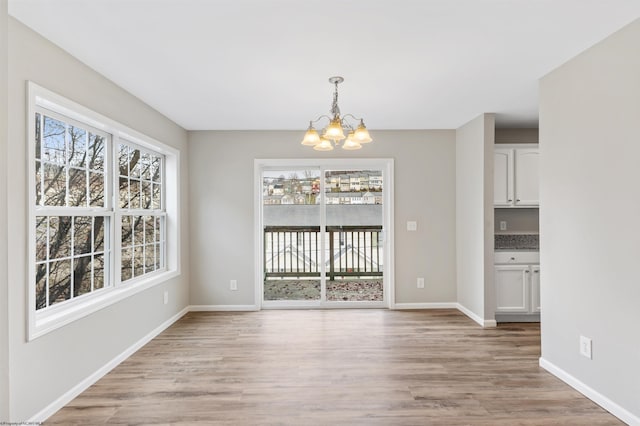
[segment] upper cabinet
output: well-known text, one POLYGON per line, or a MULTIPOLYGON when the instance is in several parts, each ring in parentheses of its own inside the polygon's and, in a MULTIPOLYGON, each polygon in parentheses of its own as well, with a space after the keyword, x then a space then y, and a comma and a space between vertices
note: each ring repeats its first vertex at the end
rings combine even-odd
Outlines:
POLYGON ((515 164, 514 168, 515 180, 515 206, 539 206, 539 152, 538 148, 519 148, 515 150, 515 164))
POLYGON ((537 147, 522 148, 495 148, 494 153, 494 207, 539 207, 539 151, 537 147))
POLYGON ((513 175, 514 159, 514 149, 495 148, 494 153, 494 206, 512 206, 514 198, 514 179, 513 175))

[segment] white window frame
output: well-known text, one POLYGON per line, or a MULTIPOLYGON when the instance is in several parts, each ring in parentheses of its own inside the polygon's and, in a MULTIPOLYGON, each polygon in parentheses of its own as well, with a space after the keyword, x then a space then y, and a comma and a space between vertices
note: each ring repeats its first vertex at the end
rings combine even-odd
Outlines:
MULTIPOLYGON (((27 302, 28 324, 27 341, 32 340, 108 306, 180 275, 180 203, 179 178, 180 151, 141 133, 29 81, 27 85, 28 108, 27 129, 27 143, 28 227, 27 231, 28 241, 28 293, 27 302), (105 151, 105 174, 111 177, 111 181, 107 180, 105 208, 92 209, 96 214, 109 214, 110 220, 109 236, 105 235, 105 245, 108 238, 112 243, 110 269, 106 274, 110 279, 104 288, 37 311, 35 301, 35 279, 36 249, 35 222, 36 216, 45 215, 56 208, 41 209, 35 206, 35 113, 41 109, 49 110, 62 117, 91 127, 110 135, 110 146, 105 151), (164 268, 120 283, 120 242, 119 219, 126 211, 119 211, 115 203, 114 192, 117 187, 117 174, 115 170, 115 149, 121 140, 165 156, 164 171, 163 197, 165 217, 165 239, 164 268)), ((62 209, 55 214, 65 215, 70 210, 62 209)))

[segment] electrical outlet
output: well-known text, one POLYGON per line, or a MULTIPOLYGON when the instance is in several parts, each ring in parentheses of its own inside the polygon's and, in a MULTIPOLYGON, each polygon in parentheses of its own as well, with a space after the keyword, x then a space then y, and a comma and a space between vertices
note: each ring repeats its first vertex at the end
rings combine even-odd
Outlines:
POLYGON ((416 231, 417 229, 417 222, 415 221, 408 221, 407 224, 407 231, 416 231))
POLYGON ((424 278, 420 278, 422 277, 418 278, 417 279, 417 288, 422 289, 426 288, 425 287, 425 282, 424 278))
POLYGON ((164 291, 163 300, 163 302, 165 305, 168 304, 169 298, 169 293, 168 291, 164 291))
POLYGON ((237 284, 237 280, 230 280, 230 290, 235 291, 239 290, 238 289, 237 284))
POLYGON ((580 354, 586 357, 587 358, 592 359, 592 341, 591 339, 584 336, 580 336, 580 354))
POLYGON ((499 224, 499 228, 502 232, 503 231, 507 230, 507 222, 505 221, 500 221, 499 224))

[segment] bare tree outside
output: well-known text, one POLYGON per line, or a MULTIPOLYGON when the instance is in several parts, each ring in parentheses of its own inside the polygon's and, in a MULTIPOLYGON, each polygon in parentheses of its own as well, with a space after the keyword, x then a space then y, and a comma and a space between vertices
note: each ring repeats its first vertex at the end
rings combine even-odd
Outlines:
MULTIPOLYGON (((37 310, 84 295, 111 285, 108 273, 112 259, 112 247, 107 246, 107 238, 113 226, 107 203, 107 180, 110 172, 105 169, 109 145, 107 136, 83 126, 38 112, 35 119, 35 203, 40 213, 35 217, 36 305, 37 310)), ((150 213, 162 210, 162 171, 163 157, 121 144, 118 151, 119 155, 116 161, 119 180, 117 191, 118 209, 136 213, 122 216, 122 254, 132 253, 130 257, 123 258, 122 281, 158 269, 162 266, 162 217, 150 213), (139 214, 148 209, 150 214, 139 214)))
POLYGON ((160 269, 163 265, 163 259, 161 247, 163 240, 163 230, 162 216, 155 216, 150 213, 162 209, 162 169, 163 157, 145 152, 129 144, 119 144, 118 152, 119 186, 118 191, 119 208, 132 213, 122 216, 121 237, 121 282, 160 269))
MULTIPOLYGON (((45 209, 51 207, 77 207, 82 208, 105 207, 105 152, 106 142, 104 137, 48 116, 36 113, 35 204, 45 209)), ((40 309, 90 292, 103 287, 105 282, 105 249, 104 245, 106 216, 64 215, 43 215, 36 218, 36 309, 40 309)))

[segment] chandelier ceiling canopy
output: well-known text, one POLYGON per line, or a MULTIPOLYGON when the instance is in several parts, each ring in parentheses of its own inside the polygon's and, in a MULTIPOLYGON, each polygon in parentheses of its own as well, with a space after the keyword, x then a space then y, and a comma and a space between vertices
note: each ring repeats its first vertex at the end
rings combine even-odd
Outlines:
POLYGON ((326 115, 322 115, 315 120, 310 121, 309 126, 301 143, 302 145, 309 146, 318 151, 329 151, 340 145, 340 142, 344 140, 342 148, 346 150, 356 150, 362 148, 362 144, 370 143, 372 140, 362 118, 358 118, 351 114, 346 114, 341 117, 338 102, 338 85, 344 81, 344 77, 336 76, 329 78, 329 82, 335 86, 335 88, 331 110, 331 116, 326 115), (322 131, 322 135, 320 135, 313 125, 325 119, 329 121, 322 131), (345 137, 345 129, 348 133, 345 137))

